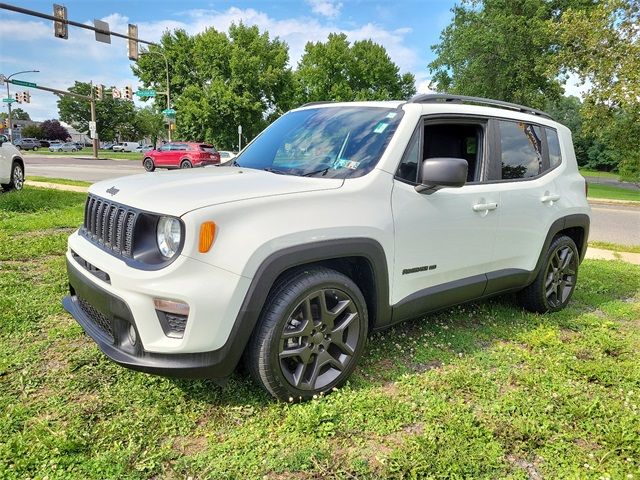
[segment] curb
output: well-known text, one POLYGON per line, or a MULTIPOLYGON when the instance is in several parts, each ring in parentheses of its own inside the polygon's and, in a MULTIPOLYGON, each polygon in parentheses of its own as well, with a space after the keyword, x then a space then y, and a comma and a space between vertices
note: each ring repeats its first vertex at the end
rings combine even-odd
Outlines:
POLYGON ((588 203, 596 205, 610 205, 627 206, 631 206, 640 207, 640 201, 620 200, 610 199, 606 199, 594 198, 588 197, 588 203))
POLYGON ((88 192, 88 186, 84 186, 68 185, 43 182, 29 180, 25 180, 25 185, 34 187, 39 188, 44 188, 58 190, 74 192, 84 193, 88 192))

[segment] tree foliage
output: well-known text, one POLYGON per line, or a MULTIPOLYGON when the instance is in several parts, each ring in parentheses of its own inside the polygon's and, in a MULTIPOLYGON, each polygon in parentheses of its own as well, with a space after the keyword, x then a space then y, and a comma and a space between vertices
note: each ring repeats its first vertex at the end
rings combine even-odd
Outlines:
POLYGON ((43 134, 42 130, 40 126, 36 124, 25 125, 25 126, 21 128, 20 133, 23 138, 39 138, 37 139, 43 138, 43 134))
POLYGON ((70 136, 66 128, 63 127, 58 120, 53 119, 49 120, 46 120, 39 125, 42 131, 42 138, 49 140, 59 140, 66 141, 70 136))
POLYGON ((237 145, 237 126, 242 124, 244 135, 249 138, 255 136, 275 117, 290 108, 292 99, 292 74, 288 65, 288 47, 283 41, 270 38, 268 32, 261 33, 256 26, 247 26, 241 23, 230 27, 228 34, 211 28, 191 37, 182 30, 164 33, 160 47, 152 47, 149 54, 143 55, 133 70, 146 86, 162 90, 166 82, 165 62, 161 55, 154 55, 155 51, 164 53, 169 61, 170 73, 171 98, 177 112, 177 136, 182 139, 212 142, 220 148, 231 148, 237 145))
MULTIPOLYGON (((119 138, 131 139, 136 137, 135 122, 135 110, 132 102, 121 99, 113 99, 108 93, 103 100, 96 101, 96 116, 98 137, 102 140, 113 140, 119 138)), ((64 96, 58 102, 59 114, 61 120, 68 123, 80 132, 88 132, 88 126, 91 119, 89 102, 69 96, 64 96)), ((77 81, 68 91, 84 95, 91 95, 91 84, 77 81)))
POLYGON ((331 33, 326 42, 310 42, 306 44, 305 51, 295 74, 297 86, 297 98, 299 103, 330 100, 339 101, 372 100, 407 99, 415 93, 415 78, 410 72, 400 75, 398 66, 391 60, 384 47, 369 40, 356 41, 351 46, 345 34, 337 34, 331 33))
POLYGON ((441 32, 440 43, 431 47, 438 57, 428 65, 432 73, 433 84, 439 91, 498 99, 543 108, 549 99, 556 100, 561 96, 563 89, 557 72, 550 72, 549 67, 557 50, 557 44, 551 32, 551 26, 568 5, 588 7, 593 0, 464 0, 453 8, 453 21, 441 32))
POLYGON ((599 156, 608 163, 617 164, 622 178, 640 183, 640 94, 640 4, 635 0, 604 0, 590 10, 569 9, 563 13, 561 20, 555 27, 555 33, 562 45, 554 62, 565 71, 576 73, 582 81, 588 82, 589 88, 586 94, 583 111, 585 129, 595 138, 600 146, 599 156))
MULTIPOLYGON (((27 112, 20 108, 14 108, 16 109, 12 109, 12 120, 31 120, 30 116, 29 116, 28 112, 27 112)), ((8 113, 6 112, 0 112, 0 120, 4 120, 8 117, 8 113)))

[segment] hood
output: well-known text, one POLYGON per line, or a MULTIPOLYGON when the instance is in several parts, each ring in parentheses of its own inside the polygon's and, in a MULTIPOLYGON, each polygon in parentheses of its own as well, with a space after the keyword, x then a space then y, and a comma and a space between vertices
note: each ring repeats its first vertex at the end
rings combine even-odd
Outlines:
POLYGON ((190 169, 155 172, 118 178, 93 184, 89 189, 90 193, 124 205, 152 212, 176 216, 180 216, 190 211, 204 207, 243 200, 273 196, 340 188, 345 180, 339 179, 315 178, 276 174, 255 169, 232 167, 207 167, 190 169))

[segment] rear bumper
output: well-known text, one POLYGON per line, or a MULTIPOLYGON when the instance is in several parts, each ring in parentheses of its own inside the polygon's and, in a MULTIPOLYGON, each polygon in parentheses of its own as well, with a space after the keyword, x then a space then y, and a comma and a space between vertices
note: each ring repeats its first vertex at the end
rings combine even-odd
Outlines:
POLYGON ((166 354, 146 351, 141 342, 134 317, 125 301, 102 288, 88 279, 67 258, 67 267, 70 291, 70 295, 64 298, 63 306, 76 320, 109 358, 120 365, 137 371, 173 377, 194 378, 205 378, 221 380, 229 376, 233 371, 242 353, 245 344, 233 331, 222 348, 207 352, 166 354), (136 332, 135 336, 130 334, 131 329, 136 332))

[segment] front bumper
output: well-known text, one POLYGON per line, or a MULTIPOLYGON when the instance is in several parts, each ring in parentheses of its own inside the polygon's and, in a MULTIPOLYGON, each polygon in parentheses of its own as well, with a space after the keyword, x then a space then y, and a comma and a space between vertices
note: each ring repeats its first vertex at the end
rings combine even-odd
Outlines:
POLYGON ((174 377, 224 379, 232 373, 241 355, 246 343, 246 337, 237 333, 243 329, 235 325, 223 346, 217 350, 191 353, 162 353, 146 351, 143 346, 134 317, 128 304, 122 299, 98 285, 79 270, 79 268, 67 257, 67 267, 70 291, 70 295, 64 298, 63 306, 76 320, 109 358, 119 364, 128 368, 149 373, 174 377), (135 336, 130 335, 131 328, 137 332, 135 336))

